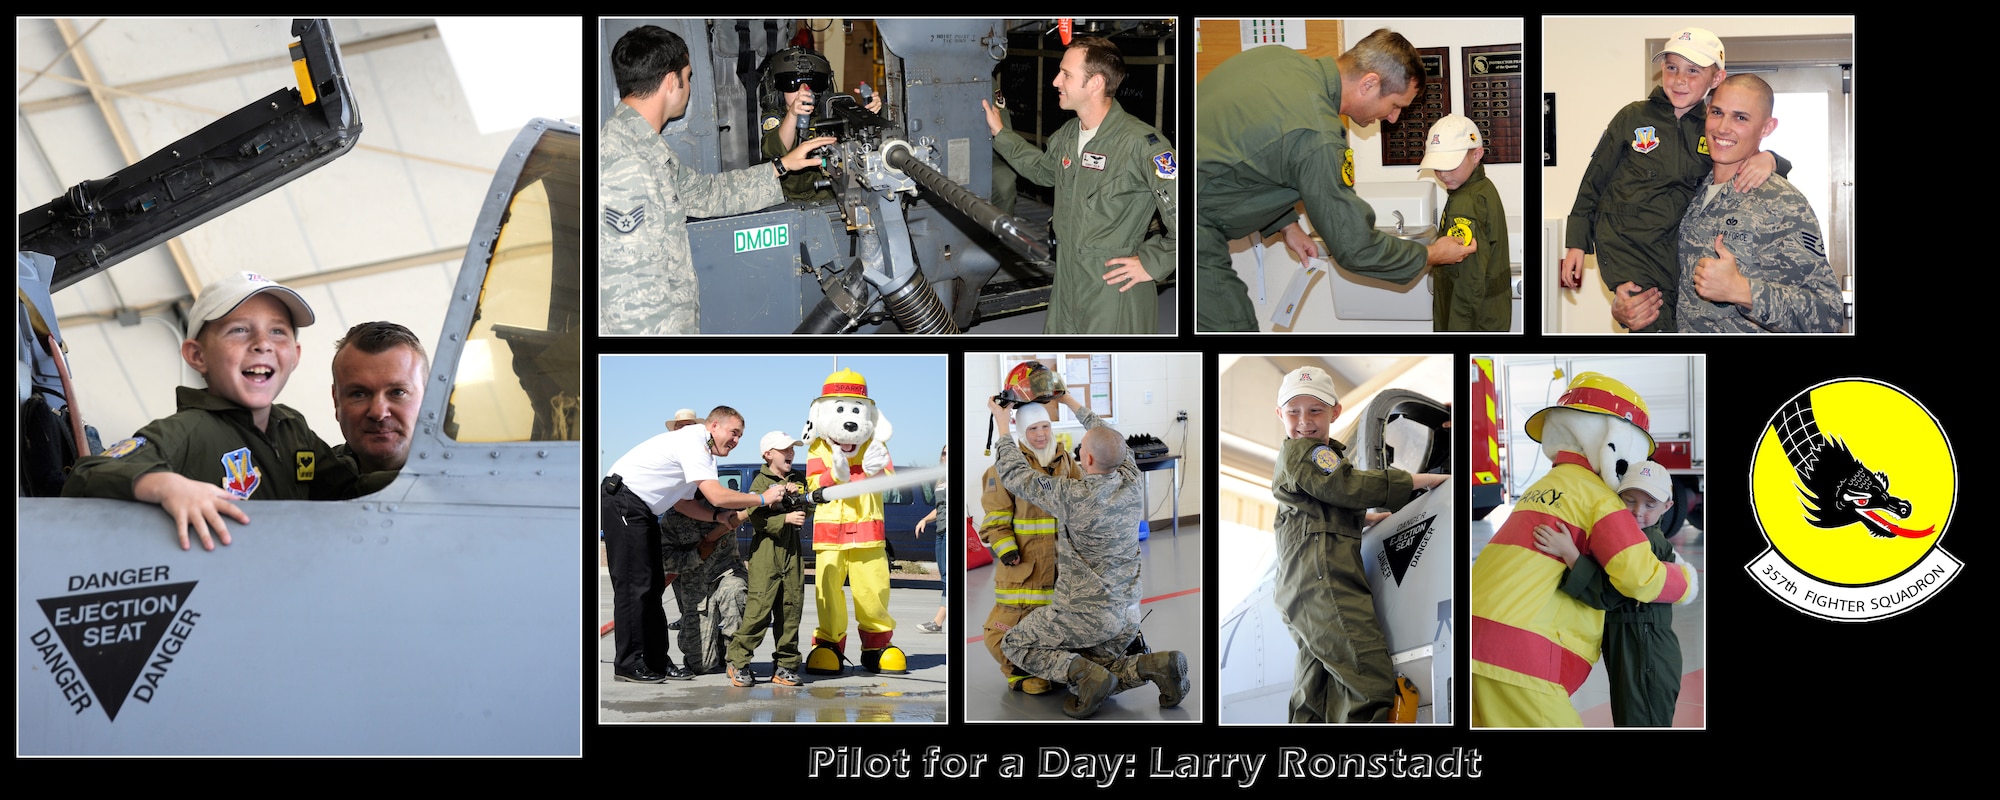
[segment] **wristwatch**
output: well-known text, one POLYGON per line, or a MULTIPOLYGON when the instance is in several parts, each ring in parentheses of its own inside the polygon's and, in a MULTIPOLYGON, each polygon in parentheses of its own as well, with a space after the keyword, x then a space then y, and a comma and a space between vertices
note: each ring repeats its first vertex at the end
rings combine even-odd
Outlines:
POLYGON ((777 176, 780 178, 786 177, 791 171, 783 164, 782 156, 775 160, 777 176))

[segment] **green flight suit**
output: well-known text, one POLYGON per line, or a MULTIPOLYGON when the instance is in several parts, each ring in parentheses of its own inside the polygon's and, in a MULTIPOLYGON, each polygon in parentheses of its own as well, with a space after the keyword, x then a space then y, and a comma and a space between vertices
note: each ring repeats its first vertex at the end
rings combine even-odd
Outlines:
MULTIPOLYGON (((803 607, 803 567, 800 538, 801 526, 786 523, 786 514, 768 505, 750 509, 748 523, 752 529, 751 551, 748 560, 748 595, 741 624, 728 646, 727 662, 741 672, 748 668, 768 629, 774 639, 773 666, 797 672, 803 662, 798 644, 803 607)), ((750 493, 759 494, 783 479, 770 473, 768 465, 756 473, 749 489, 750 493)), ((795 481, 803 485, 803 477, 795 481)))
POLYGON ((344 443, 331 448, 333 457, 344 462, 359 475, 356 487, 356 497, 372 494, 391 485, 401 470, 385 470, 370 472, 361 472, 357 458, 348 444, 344 443))
POLYGON ((1402 283, 1419 274, 1428 263, 1426 246, 1377 232, 1372 208, 1354 193, 1352 156, 1339 115, 1342 86, 1334 57, 1308 58, 1288 47, 1256 47, 1227 59, 1198 84, 1196 109, 1197 331, 1254 331, 1260 328, 1246 287, 1232 267, 1227 242, 1253 234, 1275 235, 1297 218, 1293 206, 1303 199, 1309 217, 1336 264, 1355 273, 1402 283))
MULTIPOLYGON (((1611 291, 1629 280, 1642 290, 1658 287, 1664 300, 1656 322, 1637 331, 1675 333, 1679 278, 1677 230, 1698 185, 1713 169, 1705 138, 1706 100, 1699 101, 1679 118, 1662 88, 1656 86, 1647 99, 1629 104, 1616 113, 1593 151, 1565 226, 1565 247, 1595 252, 1601 277, 1611 291)), ((1791 163, 1773 154, 1778 175, 1788 175, 1791 163)))
POLYGON ((1155 128, 1130 115, 1114 102, 1087 145, 1079 149, 1081 122, 1073 118, 1050 138, 1046 153, 1005 127, 993 140, 994 148, 1025 178, 1039 185, 1055 187, 1055 210, 1052 222, 1058 243, 1056 273, 1044 332, 1050 334, 1158 334, 1158 283, 1173 274, 1177 257, 1178 156, 1171 142, 1155 128), (1125 293, 1104 280, 1109 258, 1138 256, 1152 283, 1134 283, 1125 293), (1164 227, 1164 236, 1146 238, 1149 225, 1156 212, 1164 227))
POLYGON ((111 445, 104 454, 79 459, 62 490, 65 497, 102 497, 134 501, 134 481, 152 472, 172 472, 197 481, 219 485, 239 499, 322 500, 355 497, 356 476, 350 462, 342 462, 309 427, 300 413, 284 405, 272 405, 264 432, 257 429, 248 410, 205 389, 176 387, 177 414, 148 423, 129 439, 111 445))
POLYGON ((1505 211, 1498 194, 1481 163, 1458 189, 1450 193, 1437 229, 1444 234, 1455 234, 1462 227, 1470 232, 1479 249, 1457 264, 1436 266, 1432 269, 1434 331, 1509 331, 1511 326, 1511 280, 1505 211))
MULTIPOLYGON (((785 199, 789 201, 812 202, 831 202, 836 198, 832 188, 817 188, 817 182, 827 177, 821 168, 808 168, 787 174, 779 180, 785 199)), ((781 126, 792 118, 786 111, 766 111, 761 118, 762 139, 761 143, 762 153, 766 160, 776 161, 789 153, 791 147, 786 146, 781 137, 781 126)))
MULTIPOLYGON (((1601 565, 1586 554, 1565 574, 1559 589, 1587 605, 1606 612, 1601 656, 1610 682, 1610 702, 1614 723, 1617 727, 1671 727, 1682 678, 1682 658, 1678 636, 1673 630, 1672 603, 1642 603, 1613 589, 1601 565)), ((1643 529, 1655 559, 1672 565, 1677 555, 1657 524, 1643 529)))
POLYGON ((1359 470, 1345 456, 1345 445, 1333 440, 1287 439, 1280 448, 1271 491, 1281 505, 1274 522, 1278 553, 1274 601, 1298 649, 1290 707, 1291 723, 1386 722, 1395 696, 1394 674, 1386 640, 1380 628, 1360 552, 1364 513, 1370 508, 1401 509, 1413 496, 1412 474, 1397 469, 1359 470))

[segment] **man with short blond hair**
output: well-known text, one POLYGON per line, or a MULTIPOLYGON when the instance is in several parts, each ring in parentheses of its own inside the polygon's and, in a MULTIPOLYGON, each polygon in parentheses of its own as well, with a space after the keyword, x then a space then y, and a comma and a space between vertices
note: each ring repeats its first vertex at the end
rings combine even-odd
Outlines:
POLYGON ((334 457, 353 461, 359 476, 358 495, 369 495, 391 484, 408 459, 417 416, 422 403, 429 363, 421 341, 408 328, 392 322, 378 321, 356 324, 335 345, 336 351, 332 361, 332 399, 344 441, 331 451, 334 457))

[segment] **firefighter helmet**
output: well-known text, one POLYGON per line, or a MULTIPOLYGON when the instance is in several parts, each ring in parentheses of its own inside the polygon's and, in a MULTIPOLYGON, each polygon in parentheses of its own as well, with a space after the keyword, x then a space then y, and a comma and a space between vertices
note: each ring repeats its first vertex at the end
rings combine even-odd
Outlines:
POLYGON ((1537 442, 1542 441, 1543 423, 1549 411, 1558 408, 1566 408, 1621 418, 1634 425, 1646 436, 1648 447, 1647 458, 1657 447, 1649 432, 1650 420, 1645 400, 1624 383, 1599 373, 1585 372, 1575 376, 1555 406, 1542 409, 1529 418, 1525 427, 1526 433, 1537 442))

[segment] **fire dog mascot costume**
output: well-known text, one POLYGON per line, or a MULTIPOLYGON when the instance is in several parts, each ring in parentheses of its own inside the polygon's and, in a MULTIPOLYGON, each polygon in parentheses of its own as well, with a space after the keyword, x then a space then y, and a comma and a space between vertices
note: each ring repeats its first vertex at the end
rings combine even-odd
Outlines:
POLYGON ((1473 690, 1472 722, 1475 727, 1580 727, 1583 722, 1568 697, 1582 685, 1599 654, 1605 614, 1559 591, 1565 567, 1562 559, 1536 549, 1535 526, 1545 524, 1571 536, 1581 553, 1598 561, 1616 591, 1640 601, 1683 604, 1695 597, 1694 571, 1684 563, 1664 564, 1654 557, 1646 537, 1614 490, 1627 466, 1649 458, 1656 446, 1647 431, 1648 415, 1644 400, 1623 383, 1595 372, 1576 375, 1557 405, 1538 411, 1524 427, 1555 466, 1520 496, 1512 514, 1479 555, 1471 574, 1473 690))
MULTIPOLYGON (((884 536, 884 504, 878 493, 818 505, 813 512, 813 546, 816 561, 815 586, 818 619, 813 646, 805 662, 806 673, 840 675, 845 654, 847 619, 842 583, 850 584, 861 641, 863 667, 877 673, 905 674, 906 654, 891 644, 895 623, 888 610, 890 568, 884 536)), ((865 377, 845 368, 827 377, 821 396, 810 405, 806 430, 808 492, 893 471, 886 445, 893 428, 868 396, 865 377)))

